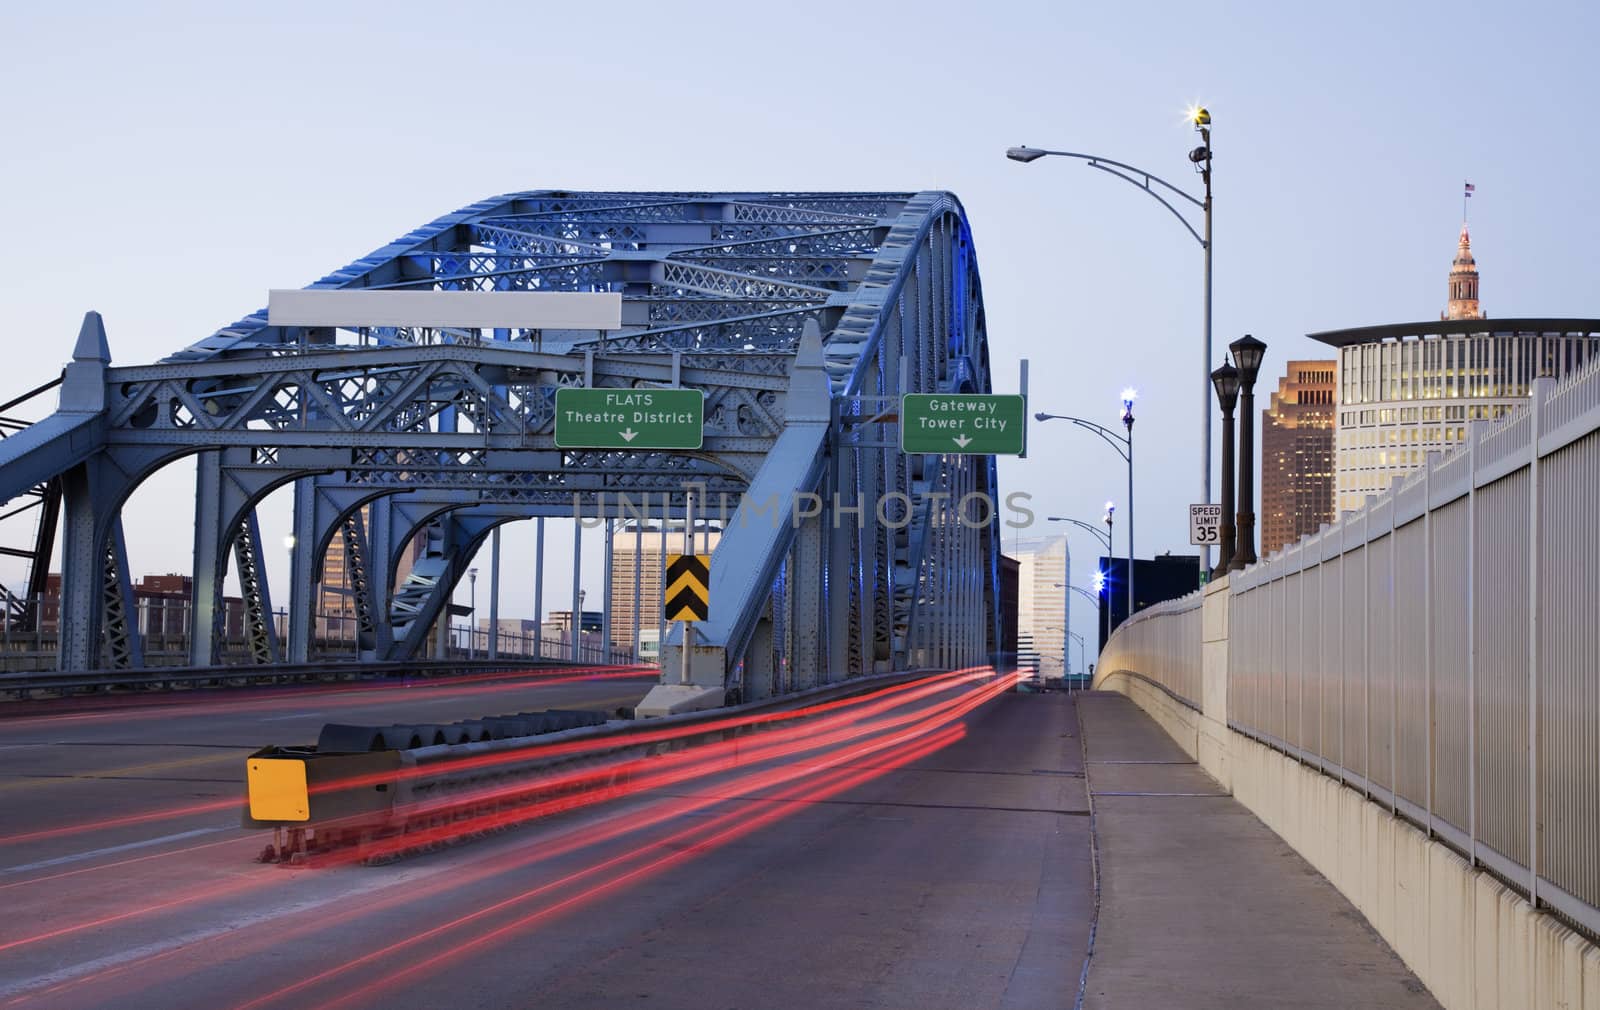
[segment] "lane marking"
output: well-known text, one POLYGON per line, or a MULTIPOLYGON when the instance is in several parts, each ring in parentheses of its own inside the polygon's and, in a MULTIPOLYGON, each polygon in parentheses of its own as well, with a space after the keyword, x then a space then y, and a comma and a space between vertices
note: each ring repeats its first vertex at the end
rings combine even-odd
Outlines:
POLYGON ((124 964, 156 956, 288 916, 296 916, 375 891, 397 886, 405 886, 454 869, 450 864, 438 866, 361 883, 340 893, 229 918, 224 925, 200 929, 136 947, 121 949, 112 954, 70 965, 34 977, 0 983, 0 997, 17 997, 48 988, 52 989, 124 964))
MULTIPOLYGON (((22 773, 31 776, 28 780, 0 784, 0 794, 50 784, 77 781, 89 781, 108 778, 126 778, 139 777, 144 773, 218 762, 232 759, 233 755, 225 753, 211 753, 200 756, 75 772, 44 772, 22 773)), ((242 747, 240 753, 248 753, 242 747)))
POLYGON ((197 829, 73 854, 7 868, 0 869, 0 877, 77 862, 97 857, 190 838, 236 828, 235 824, 197 829))

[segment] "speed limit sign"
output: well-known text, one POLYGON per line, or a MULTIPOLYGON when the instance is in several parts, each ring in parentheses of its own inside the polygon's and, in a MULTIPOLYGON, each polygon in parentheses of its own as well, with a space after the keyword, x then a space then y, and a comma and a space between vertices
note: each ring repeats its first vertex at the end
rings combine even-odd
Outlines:
POLYGON ((1219 544, 1222 509, 1221 504, 1190 504, 1189 509, 1191 544, 1206 546, 1219 544))

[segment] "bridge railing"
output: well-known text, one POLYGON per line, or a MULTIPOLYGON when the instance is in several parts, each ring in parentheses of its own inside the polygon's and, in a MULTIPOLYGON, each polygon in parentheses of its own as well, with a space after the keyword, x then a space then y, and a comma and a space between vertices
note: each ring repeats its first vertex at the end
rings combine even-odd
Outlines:
POLYGON ((1135 677, 1154 685, 1187 708, 1201 709, 1202 689, 1201 667, 1203 594, 1198 591, 1187 596, 1158 604, 1141 611, 1118 627, 1100 656, 1095 681, 1115 672, 1135 677))
POLYGON ((1108 643, 1100 671, 1128 670, 1199 709, 1203 648, 1225 637, 1227 726, 1313 766, 1409 821, 1592 935, 1600 933, 1600 668, 1600 376, 1596 365, 1561 385, 1539 380, 1528 408, 1498 423, 1474 423, 1463 446, 1448 458, 1430 453, 1427 464, 1355 512, 1229 579, 1226 629, 1200 629, 1195 618, 1198 596, 1151 608, 1125 624, 1108 643))

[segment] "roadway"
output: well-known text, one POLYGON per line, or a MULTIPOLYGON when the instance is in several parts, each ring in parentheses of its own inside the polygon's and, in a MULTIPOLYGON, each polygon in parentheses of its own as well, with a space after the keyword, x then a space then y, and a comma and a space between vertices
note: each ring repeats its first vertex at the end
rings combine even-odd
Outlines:
MULTIPOLYGON (((159 806, 232 799, 233 809, 117 826, 82 837, 4 844, 19 832, 8 816, 0 848, 0 1006, 153 1008, 434 1007, 761 1006, 1030 1007, 1071 1005, 1088 931, 1092 898, 1087 809, 1071 702, 1063 696, 988 695, 980 684, 962 684, 899 709, 927 722, 871 725, 871 733, 819 751, 758 753, 767 733, 740 738, 749 762, 695 780, 541 820, 476 841, 379 867, 262 865, 249 861, 266 834, 236 829, 241 757, 260 742, 309 740, 323 717, 309 711, 214 712, 126 721, 118 713, 0 726, 7 787, 29 785, 41 807, 25 824, 59 824, 66 809, 96 807, 104 820, 159 806), (44 867, 50 856, 207 828, 212 832, 44 867), (932 720, 942 707, 966 699, 979 706, 932 720), (176 725, 193 750, 173 749, 176 725), (95 740, 120 757, 95 756, 95 740)), ((538 707, 608 706, 621 694, 643 695, 645 683, 546 686, 516 699, 439 698, 429 719, 538 707)), ((340 720, 422 721, 412 697, 390 697, 339 711, 340 720)))
POLYGON ((127 697, 112 705, 79 700, 13 704, 0 715, 0 888, 10 887, 12 900, 20 900, 13 882, 44 872, 56 873, 238 837, 246 755, 266 745, 314 745, 323 723, 389 724, 436 722, 546 708, 579 708, 608 711, 638 703, 656 679, 612 672, 601 678, 573 670, 565 673, 495 674, 425 680, 231 690, 127 697), (172 812, 171 816, 145 820, 152 811, 172 812))
POLYGON ((591 801, 460 844, 369 867, 320 855, 299 866, 251 861, 271 833, 238 829, 243 756, 261 742, 309 742, 323 720, 414 723, 545 707, 610 707, 643 697, 648 680, 518 681, 328 692, 301 697, 210 697, 159 708, 68 713, 0 722, 0 962, 0 1008, 159 1010, 287 1010, 308 1007, 436 1008, 769 1007, 994 1010, 1072 1006, 1086 976, 1086 1008, 1273 1007, 1437 1009, 1437 1003, 1340 895, 1119 695, 1010 694, 1007 681, 981 673, 928 679, 712 744, 602 759, 638 764, 591 801))

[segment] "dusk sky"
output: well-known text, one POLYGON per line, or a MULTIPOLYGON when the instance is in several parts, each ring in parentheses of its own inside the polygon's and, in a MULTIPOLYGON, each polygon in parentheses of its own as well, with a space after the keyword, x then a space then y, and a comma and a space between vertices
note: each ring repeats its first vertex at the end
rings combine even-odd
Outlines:
MULTIPOLYGON (((1262 385, 1273 385, 1285 361, 1326 351, 1302 335, 1331 328, 1438 318, 1461 218, 1463 181, 1476 184, 1469 215, 1488 315, 1600 316, 1593 41, 1600 36, 1600 4, 857 3, 782 4, 261 4, 242 14, 223 4, 7 5, 0 17, 0 89, 5 95, 0 191, 11 239, 0 252, 0 314, 10 335, 2 394, 8 398, 58 374, 86 309, 103 312, 115 364, 150 363, 265 304, 268 288, 301 286, 441 214, 493 194, 522 189, 953 190, 971 219, 984 286, 997 391, 1015 391, 1019 358, 1031 359, 1033 408, 1116 423, 1119 390, 1138 387, 1138 553, 1188 552, 1185 504, 1198 499, 1202 265, 1200 249, 1163 208, 1125 184, 1063 158, 1018 165, 1003 156, 1016 143, 1089 152, 1133 163, 1198 192, 1184 107, 1199 100, 1216 118, 1215 365, 1226 343, 1249 331, 1269 344, 1262 385)), ((1122 461, 1089 435, 1059 424, 1033 428, 1030 460, 1002 462, 1003 489, 1032 493, 1038 513, 1098 519, 1102 502, 1125 497, 1122 461)), ((173 467, 138 491, 125 512, 133 573, 189 570, 193 467, 173 467)), ((508 530, 503 616, 531 615, 531 522, 508 530)), ((567 535, 553 537, 546 607, 565 608, 567 535)), ((287 530, 289 493, 281 492, 262 511, 269 545, 287 530)), ((1088 537, 1074 537, 1075 582, 1087 586, 1094 552, 1088 537)), ((599 596, 599 532, 584 544, 591 601, 599 596)))

